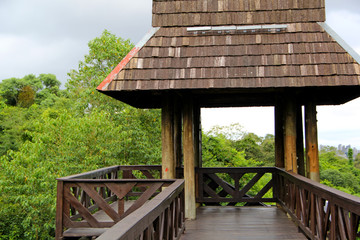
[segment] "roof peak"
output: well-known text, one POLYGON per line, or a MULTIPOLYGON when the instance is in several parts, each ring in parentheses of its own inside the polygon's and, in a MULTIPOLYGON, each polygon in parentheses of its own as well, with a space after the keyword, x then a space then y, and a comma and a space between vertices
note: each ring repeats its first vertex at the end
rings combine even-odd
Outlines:
POLYGON ((153 26, 159 27, 166 26, 206 26, 229 25, 245 25, 268 24, 277 24, 301 22, 325 22, 325 0, 153 0, 153 26))

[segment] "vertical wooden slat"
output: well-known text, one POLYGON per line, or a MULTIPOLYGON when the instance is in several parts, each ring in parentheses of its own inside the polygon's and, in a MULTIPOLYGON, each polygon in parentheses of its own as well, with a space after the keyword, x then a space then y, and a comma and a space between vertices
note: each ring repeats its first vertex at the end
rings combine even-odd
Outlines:
POLYGON ((285 165, 285 170, 288 171, 292 172, 297 173, 297 165, 296 142, 296 108, 295 99, 291 97, 287 97, 285 105, 285 135, 284 139, 285 165))
POLYGON ((195 219, 196 217, 195 180, 195 153, 194 128, 194 108, 192 100, 187 99, 183 104, 183 137, 184 159, 184 168, 185 190, 185 217, 189 219, 195 219))
POLYGON ((175 179, 175 161, 174 157, 175 155, 174 148, 175 144, 174 139, 174 118, 173 99, 169 96, 163 97, 162 115, 162 119, 161 123, 162 127, 162 176, 163 179, 175 179))
POLYGON ((309 101, 305 106, 305 118, 306 140, 306 161, 307 177, 315 181, 320 182, 319 165, 318 141, 317 130, 316 110, 316 106, 313 101, 309 101))

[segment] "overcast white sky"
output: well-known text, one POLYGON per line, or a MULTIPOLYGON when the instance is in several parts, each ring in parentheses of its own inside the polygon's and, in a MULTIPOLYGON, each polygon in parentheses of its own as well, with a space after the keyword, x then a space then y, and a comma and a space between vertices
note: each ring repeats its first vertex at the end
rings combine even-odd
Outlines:
MULTIPOLYGON (((71 69, 76 69, 79 62, 88 51, 87 42, 100 35, 105 28, 124 39, 130 38, 136 44, 151 27, 151 12, 152 0, 47 0, 0 0, 0 80, 13 77, 22 77, 27 74, 54 73, 64 84, 67 79, 67 73, 71 69)), ((319 143, 328 145, 349 144, 360 149, 360 99, 341 106, 318 107, 319 143)), ((274 131, 273 108, 247 108, 245 109, 219 109, 211 110, 207 109, 203 111, 203 126, 206 131, 214 125, 226 125, 237 122, 244 126, 245 130, 263 136, 274 131)), ((360 53, 360 0, 326 0, 327 14, 327 23, 353 48, 360 53)))

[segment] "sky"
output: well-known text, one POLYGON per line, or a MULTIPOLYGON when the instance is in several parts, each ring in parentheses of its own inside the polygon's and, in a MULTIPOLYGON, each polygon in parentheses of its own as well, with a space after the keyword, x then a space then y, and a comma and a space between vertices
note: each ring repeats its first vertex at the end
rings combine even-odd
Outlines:
MULTIPOLYGON (((78 63, 88 51, 87 43, 92 39, 101 35, 104 29, 124 39, 129 39, 136 44, 147 32, 151 27, 151 14, 152 0, 50 0, 0 0, 0 80, 15 77, 20 78, 28 74, 54 73, 63 84, 67 81, 67 73, 72 69, 77 69, 78 63)), ((337 146, 338 144, 351 145, 360 149, 360 98, 340 106, 326 106, 318 107, 318 124, 319 144, 337 146)), ((234 108, 230 109, 202 109, 202 122, 204 130, 208 131, 213 125, 228 125, 232 123, 240 123, 245 131, 255 133, 260 136, 274 133, 274 108, 234 108)), ((327 24, 356 51, 360 54, 360 0, 326 0, 327 24)))

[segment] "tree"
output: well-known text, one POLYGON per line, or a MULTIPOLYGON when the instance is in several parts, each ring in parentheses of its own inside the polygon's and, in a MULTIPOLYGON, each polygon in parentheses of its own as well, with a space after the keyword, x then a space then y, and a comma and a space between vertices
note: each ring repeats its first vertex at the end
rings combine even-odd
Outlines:
POLYGON ((353 155, 353 149, 351 148, 349 148, 347 154, 347 155, 349 162, 350 165, 353 165, 353 160, 354 162, 353 155))
POLYGON ((79 62, 78 70, 72 70, 68 73, 69 79, 65 87, 70 91, 72 96, 76 99, 80 111, 90 110, 94 108, 106 108, 115 112, 120 112, 124 105, 118 101, 97 92, 96 88, 106 77, 121 60, 134 46, 129 40, 125 40, 112 34, 105 29, 101 36, 91 40, 88 44, 89 50, 89 54, 85 55, 84 60, 79 62))

